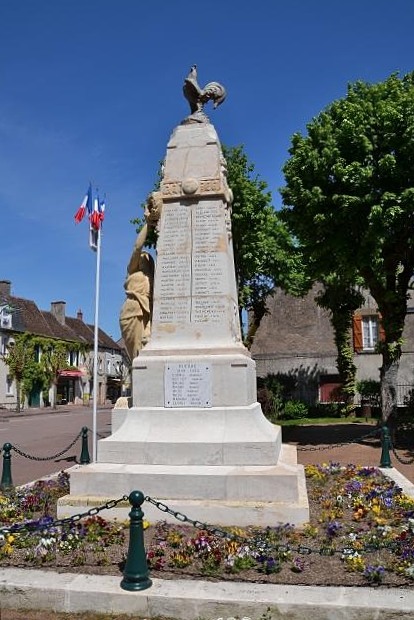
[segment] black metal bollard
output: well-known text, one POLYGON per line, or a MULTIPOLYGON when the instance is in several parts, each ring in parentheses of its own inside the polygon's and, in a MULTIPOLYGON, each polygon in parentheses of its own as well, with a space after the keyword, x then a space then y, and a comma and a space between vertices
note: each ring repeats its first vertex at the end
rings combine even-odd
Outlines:
POLYGON ((130 535, 128 553, 121 583, 121 588, 130 591, 137 591, 149 588, 152 584, 149 574, 144 544, 143 529, 143 518, 144 514, 141 508, 141 506, 145 499, 144 495, 141 491, 135 490, 130 493, 129 498, 132 508, 129 514, 130 520, 130 535))
POLYGON ((384 468, 388 468, 392 467, 390 455, 391 440, 389 430, 387 426, 383 426, 381 430, 381 441, 382 449, 381 454, 380 467, 384 468))
POLYGON ((88 427, 84 426, 83 428, 82 426, 82 445, 80 459, 80 464, 89 464, 90 462, 90 458, 88 446, 88 427))
POLYGON ((11 471, 11 453, 12 445, 9 443, 5 443, 3 446, 3 465, 2 476, 0 484, 0 490, 8 490, 12 489, 14 485, 13 486, 11 471))

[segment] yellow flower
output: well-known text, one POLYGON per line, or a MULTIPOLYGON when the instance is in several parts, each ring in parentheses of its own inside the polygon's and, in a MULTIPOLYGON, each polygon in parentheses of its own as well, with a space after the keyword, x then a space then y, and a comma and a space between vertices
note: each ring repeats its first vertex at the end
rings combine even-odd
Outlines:
POLYGON ((379 514, 381 511, 381 506, 378 504, 374 504, 372 507, 372 511, 375 515, 379 515, 379 514))
POLYGON ((354 555, 345 559, 345 562, 348 569, 349 570, 353 572, 362 572, 365 568, 365 563, 363 559, 363 558, 358 555, 354 555))

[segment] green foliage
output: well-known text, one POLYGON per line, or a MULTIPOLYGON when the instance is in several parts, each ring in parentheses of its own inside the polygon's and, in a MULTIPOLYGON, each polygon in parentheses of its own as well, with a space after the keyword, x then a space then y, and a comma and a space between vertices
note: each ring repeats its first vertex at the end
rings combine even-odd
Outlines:
POLYGON ((49 387, 57 383, 60 370, 68 368, 67 356, 69 351, 85 352, 88 348, 86 344, 75 342, 68 342, 25 333, 14 335, 14 344, 10 345, 6 354, 4 360, 9 369, 10 376, 16 381, 18 396, 18 408, 20 408, 20 401, 30 394, 35 387, 42 391, 45 402, 49 387), (36 353, 39 349, 43 354, 38 362, 36 353))
POLYGON ((356 385, 357 392, 365 399, 373 402, 373 404, 378 404, 380 396, 380 382, 374 380, 369 379, 358 381, 356 385))
POLYGON ((316 298, 318 305, 330 311, 331 315, 331 321, 334 331, 334 339, 338 354, 336 362, 342 385, 341 391, 345 400, 345 407, 348 414, 354 413, 354 404, 356 369, 351 335, 352 323, 354 312, 363 304, 363 296, 354 286, 344 280, 337 274, 320 275, 320 279, 324 282, 324 288, 316 298))
POLYGON ((263 378, 258 378, 258 400, 267 419, 273 423, 277 423, 281 420, 302 419, 308 417, 308 406, 302 401, 292 398, 296 384, 296 377, 280 374, 270 374, 263 378))
POLYGON ((272 199, 266 183, 254 174, 254 165, 249 161, 242 147, 222 147, 227 164, 227 179, 233 193, 232 214, 232 238, 240 308, 249 311, 251 319, 245 345, 250 347, 253 341, 254 335, 263 317, 267 313, 266 300, 276 285, 293 294, 298 294, 304 287, 301 257, 285 225, 272 205, 272 199))
POLYGON ((280 374, 268 374, 266 377, 257 379, 257 395, 258 401, 261 405, 263 413, 271 422, 276 423, 282 416, 284 410, 285 402, 290 398, 296 382, 295 378, 280 374))
POLYGON ((34 358, 34 349, 24 336, 20 335, 15 335, 14 342, 9 344, 7 351, 4 357, 4 362, 8 367, 8 371, 11 379, 16 381, 17 397, 17 411, 20 411, 21 403, 24 399, 27 388, 27 372, 30 372, 34 358))
POLYGON ((381 371, 383 396, 383 413, 385 420, 396 405, 393 378, 401 353, 401 340, 406 312, 407 293, 414 269, 414 181, 412 172, 414 161, 414 72, 400 79, 396 73, 379 84, 356 83, 349 86, 347 96, 334 102, 308 124, 306 137, 296 133, 292 139, 291 156, 284 166, 286 185, 282 190, 284 207, 283 216, 291 231, 298 239, 305 259, 313 274, 325 276, 335 274, 343 281, 353 286, 360 277, 377 302, 385 332, 385 341, 382 347, 383 363, 381 371))
POLYGON ((342 418, 345 412, 343 404, 341 403, 331 402, 333 403, 316 403, 310 407, 308 412, 309 418, 315 419, 326 418, 342 418))
POLYGON ((294 419, 300 419, 308 417, 308 406, 301 401, 297 400, 290 400, 285 403, 281 417, 281 419, 289 420, 294 419))

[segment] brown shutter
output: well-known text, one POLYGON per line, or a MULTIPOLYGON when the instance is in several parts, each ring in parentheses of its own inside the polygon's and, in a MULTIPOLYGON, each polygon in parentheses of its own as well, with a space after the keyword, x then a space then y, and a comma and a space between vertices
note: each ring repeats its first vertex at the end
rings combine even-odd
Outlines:
POLYGON ((362 323, 362 318, 360 314, 355 313, 353 317, 353 347, 355 352, 361 352, 363 349, 362 323))
POLYGON ((385 332, 384 328, 382 324, 382 317, 380 313, 378 313, 378 320, 379 330, 378 332, 379 342, 385 342, 385 332))

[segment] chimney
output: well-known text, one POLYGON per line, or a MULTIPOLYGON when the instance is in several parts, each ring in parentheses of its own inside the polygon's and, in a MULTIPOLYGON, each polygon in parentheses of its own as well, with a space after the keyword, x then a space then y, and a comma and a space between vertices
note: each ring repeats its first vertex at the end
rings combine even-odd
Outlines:
POLYGON ((9 280, 0 280, 0 297, 3 296, 10 296, 11 294, 11 281, 9 280))
POLYGON ((81 321, 83 321, 83 314, 81 309, 78 309, 77 313, 77 317, 76 318, 81 321))
POLYGON ((52 314, 57 320, 60 324, 65 325, 65 310, 66 302, 64 301, 54 301, 56 302, 51 302, 51 312, 52 314))

